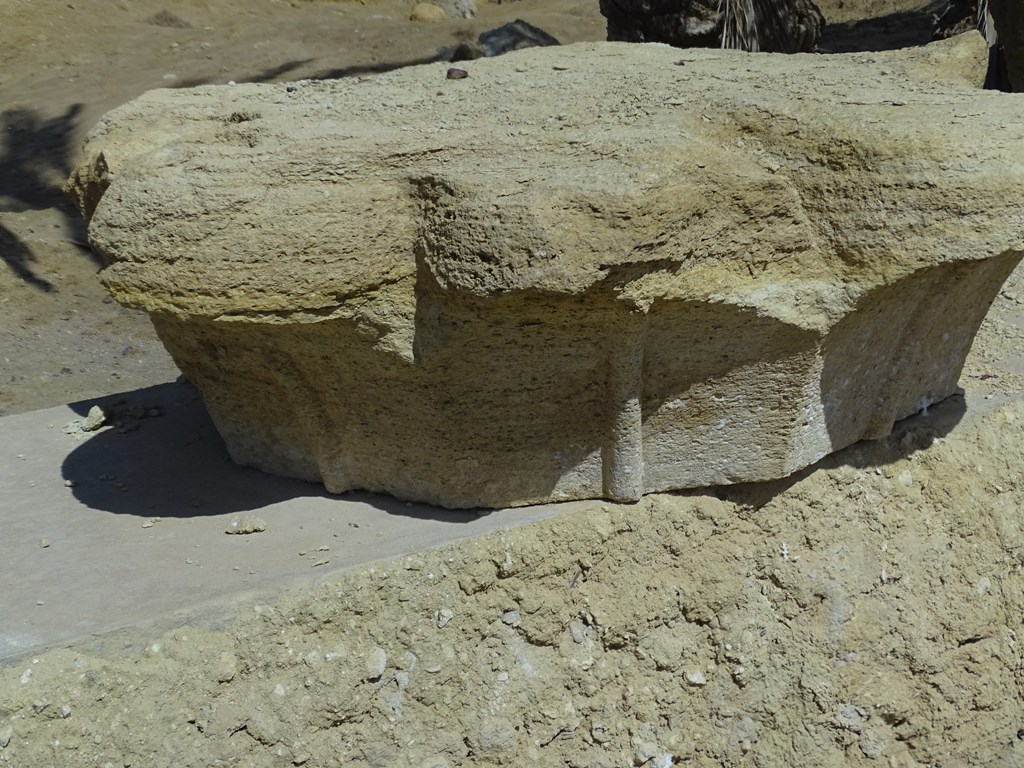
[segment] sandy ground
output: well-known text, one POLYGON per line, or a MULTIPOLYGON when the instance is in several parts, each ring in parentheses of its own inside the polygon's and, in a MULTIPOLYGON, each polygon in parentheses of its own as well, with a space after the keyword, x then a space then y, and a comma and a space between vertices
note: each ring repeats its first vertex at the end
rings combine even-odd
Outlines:
MULTIPOLYGON (((230 467, 200 407, 142 316, 106 301, 81 223, 58 191, 85 133, 103 112, 151 88, 361 74, 442 56, 460 40, 519 16, 567 42, 604 38, 596 0, 482 2, 472 22, 411 24, 408 1, 258 3, 6 0, 0 9, 0 416, 0 637, 0 766, 540 765, 865 765, 1024 766, 1024 513, 1024 270, 1012 276, 983 327, 961 379, 966 394, 902 424, 888 440, 854 447, 784 482, 712 492, 657 496, 631 506, 592 504, 527 512, 513 531, 499 515, 453 517, 368 496, 337 501, 306 487, 230 467), (63 431, 98 399, 116 392, 121 424, 84 437, 63 431), (250 536, 224 536, 232 519, 247 514, 267 519, 268 531, 250 536), (375 566, 337 570, 371 559, 375 566)), ((929 6, 908 0, 828 1, 825 47, 835 52, 925 43, 929 6)))

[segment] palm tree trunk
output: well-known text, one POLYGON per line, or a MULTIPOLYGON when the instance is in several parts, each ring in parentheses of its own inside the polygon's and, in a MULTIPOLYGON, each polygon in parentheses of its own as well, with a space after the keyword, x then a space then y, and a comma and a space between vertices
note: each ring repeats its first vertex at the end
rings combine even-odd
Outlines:
POLYGON ((722 17, 721 47, 725 48, 752 51, 772 51, 794 53, 803 50, 813 50, 820 35, 824 20, 814 3, 797 0, 719 0, 719 11, 722 17), (808 31, 812 31, 813 40, 808 43, 805 39, 808 31))
POLYGON ((1000 51, 992 55, 993 37, 986 36, 990 44, 990 74, 993 66, 992 57, 1002 57, 1002 62, 995 62, 996 66, 1002 66, 1005 73, 1005 90, 1024 92, 1024 10, 1021 6, 1021 0, 983 0, 979 9, 979 17, 983 11, 987 16, 986 27, 991 26, 1000 51))
POLYGON ((633 42, 660 42, 680 47, 719 47, 752 51, 785 52, 811 51, 815 49, 824 25, 824 18, 812 0, 600 0, 601 11, 608 21, 608 39, 633 42))

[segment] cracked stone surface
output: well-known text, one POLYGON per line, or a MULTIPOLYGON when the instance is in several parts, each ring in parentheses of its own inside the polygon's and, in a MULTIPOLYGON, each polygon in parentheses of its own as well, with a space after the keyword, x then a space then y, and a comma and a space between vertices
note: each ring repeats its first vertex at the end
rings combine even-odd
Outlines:
POLYGON ((758 55, 607 43, 531 50, 465 64, 469 78, 447 81, 443 63, 348 80, 155 91, 108 114, 94 132, 68 188, 89 220, 90 244, 109 261, 102 278, 119 303, 146 310, 178 366, 197 384, 234 460, 268 471, 322 482, 332 493, 365 488, 451 507, 508 506, 592 496, 632 501, 649 492, 783 477, 854 441, 886 435, 894 422, 954 393, 970 344, 994 296, 1024 254, 1024 132, 1018 98, 970 87, 986 52, 975 34, 911 51, 827 57, 758 55))

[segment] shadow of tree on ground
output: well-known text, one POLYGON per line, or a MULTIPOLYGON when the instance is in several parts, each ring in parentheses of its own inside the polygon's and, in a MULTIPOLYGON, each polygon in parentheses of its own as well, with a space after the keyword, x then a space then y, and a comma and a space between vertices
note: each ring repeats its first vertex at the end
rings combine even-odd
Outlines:
MULTIPOLYGON (((52 118, 42 119, 36 110, 22 107, 12 108, 0 113, 0 211, 17 212, 55 208, 62 213, 71 231, 81 230, 81 222, 63 195, 59 181, 70 175, 71 143, 83 105, 76 103, 68 106, 63 113, 52 118)), ((55 290, 51 283, 38 275, 33 267, 35 258, 27 244, 8 228, 0 224, 0 258, 24 282, 43 291, 55 290)))
POLYGON ((924 45, 932 41, 935 27, 937 3, 932 2, 929 6, 910 11, 902 11, 874 18, 865 19, 852 22, 826 24, 820 46, 823 53, 842 53, 891 50, 924 45))
POLYGON ((47 292, 54 290, 52 283, 36 274, 32 269, 31 264, 35 258, 29 248, 12 232, 0 223, 0 256, 11 270, 24 282, 34 287, 47 292))

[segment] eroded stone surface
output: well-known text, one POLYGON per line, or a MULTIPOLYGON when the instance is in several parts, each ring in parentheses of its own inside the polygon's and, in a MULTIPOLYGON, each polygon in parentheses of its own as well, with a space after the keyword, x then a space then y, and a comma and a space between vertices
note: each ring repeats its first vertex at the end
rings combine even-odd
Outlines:
POLYGON ((759 55, 605 43, 530 50, 468 64, 465 80, 446 80, 444 63, 352 80, 155 91, 111 113, 97 128, 69 188, 89 216, 92 245, 110 261, 102 276, 117 301, 146 310, 178 365, 198 386, 236 462, 323 482, 329 490, 369 489, 454 507, 499 506, 598 496, 629 500, 645 492, 782 477, 853 441, 886 435, 894 421, 954 392, 965 356, 988 305, 1024 251, 1024 137, 1018 98, 970 88, 984 67, 984 45, 971 35, 914 52, 824 57, 759 55))

